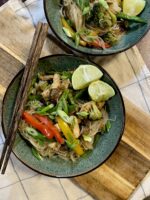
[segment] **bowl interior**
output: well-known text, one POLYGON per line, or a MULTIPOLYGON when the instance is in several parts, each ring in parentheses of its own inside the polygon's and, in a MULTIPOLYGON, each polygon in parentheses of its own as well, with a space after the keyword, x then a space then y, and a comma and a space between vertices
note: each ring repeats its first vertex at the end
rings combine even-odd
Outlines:
POLYGON ((64 43, 68 46, 77 51, 81 53, 85 53, 91 55, 108 55, 124 51, 134 45, 146 34, 149 29, 150 25, 150 0, 146 0, 146 6, 144 10, 140 15, 143 19, 147 20, 146 24, 135 23, 131 23, 130 30, 126 32, 119 42, 117 44, 110 48, 102 50, 102 49, 91 48, 85 47, 80 46, 76 47, 74 42, 69 38, 66 36, 62 29, 62 25, 60 19, 60 11, 59 13, 60 7, 60 0, 44 0, 44 8, 47 20, 52 29, 58 38, 64 43))
MULTIPOLYGON (((100 67, 104 74, 102 79, 108 83, 115 89, 116 95, 107 102, 107 110, 109 114, 109 118, 115 121, 111 122, 112 126, 109 133, 105 134, 101 136, 97 136, 94 146, 95 146, 93 151, 89 151, 86 153, 74 163, 70 161, 65 161, 58 157, 54 157, 50 159, 46 158, 42 161, 37 160, 32 154, 29 144, 18 134, 17 135, 13 150, 16 156, 25 164, 31 168, 43 174, 55 177, 71 177, 83 174, 92 170, 97 167, 105 161, 110 155, 113 151, 117 145, 122 135, 124 127, 125 119, 124 106, 122 98, 120 92, 118 88, 114 82, 106 72, 100 67)), ((81 58, 72 56, 62 55, 56 55, 42 58, 39 62, 39 66, 37 71, 49 72, 55 70, 53 71, 73 70, 81 64, 91 63, 90 62, 81 58)), ((13 109, 23 70, 21 70, 16 76, 13 80, 8 88, 4 98, 3 104, 2 119, 3 130, 5 134, 7 133, 9 124, 12 116, 13 109)))

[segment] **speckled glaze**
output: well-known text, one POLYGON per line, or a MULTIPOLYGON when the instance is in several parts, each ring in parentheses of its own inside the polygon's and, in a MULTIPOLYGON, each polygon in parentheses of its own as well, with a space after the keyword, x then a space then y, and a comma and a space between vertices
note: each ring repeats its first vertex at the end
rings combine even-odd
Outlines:
MULTIPOLYGON (((114 88, 116 95, 107 102, 107 110, 109 114, 109 119, 117 119, 111 122, 112 126, 109 132, 101 136, 98 135, 95 141, 94 146, 94 150, 86 152, 85 154, 74 163, 70 161, 65 161, 57 157, 54 157, 50 159, 46 158, 42 161, 37 160, 32 154, 31 149, 28 143, 18 134, 17 135, 13 150, 16 156, 26 165, 36 171, 43 174, 55 177, 71 177, 83 174, 88 172, 96 168, 102 164, 111 154, 114 150, 119 142, 123 133, 125 121, 125 115, 124 104, 119 89, 115 83, 103 68, 100 67, 104 75, 102 79, 108 83, 114 88)), ((69 55, 55 55, 40 59, 37 71, 42 71, 47 73, 53 70, 56 71, 73 70, 81 64, 92 63, 82 58, 69 55)), ((7 90, 3 101, 2 118, 2 124, 4 133, 6 134, 8 130, 8 126, 10 122, 14 105, 22 74, 23 71, 21 70, 12 81, 7 90)))
POLYGON ((147 20, 147 24, 133 23, 131 23, 130 28, 130 30, 126 33, 124 35, 118 43, 112 47, 104 50, 100 49, 84 47, 80 46, 76 47, 74 42, 69 38, 66 36, 62 29, 62 27, 60 19, 60 11, 59 13, 60 5, 60 0, 44 0, 44 8, 46 17, 49 24, 51 28, 60 41, 72 49, 81 53, 85 53, 89 55, 109 55, 127 50, 128 49, 137 43, 141 39, 142 39, 149 29, 150 27, 150 0, 146 0, 146 6, 144 10, 140 15, 143 19, 147 20))

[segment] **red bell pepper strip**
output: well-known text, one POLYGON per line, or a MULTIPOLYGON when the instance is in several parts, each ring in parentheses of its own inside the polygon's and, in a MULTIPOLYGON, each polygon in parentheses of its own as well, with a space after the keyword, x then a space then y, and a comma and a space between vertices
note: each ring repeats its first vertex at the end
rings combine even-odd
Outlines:
POLYGON ((23 115, 24 120, 30 125, 34 127, 34 128, 38 130, 49 139, 52 139, 54 135, 54 134, 47 126, 43 124, 39 121, 32 115, 27 112, 24 112, 23 115))
MULTIPOLYGON (((96 40, 95 40, 88 44, 92 46, 93 46, 97 48, 103 47, 102 44, 102 42, 98 39, 96 40)), ((106 48, 110 48, 110 45, 108 43, 104 42, 104 47, 106 48)))
POLYGON ((39 114, 34 114, 33 116, 37 119, 43 124, 45 125, 53 132, 54 136, 59 143, 62 144, 64 143, 64 140, 61 136, 58 130, 53 124, 51 120, 47 117, 39 114))

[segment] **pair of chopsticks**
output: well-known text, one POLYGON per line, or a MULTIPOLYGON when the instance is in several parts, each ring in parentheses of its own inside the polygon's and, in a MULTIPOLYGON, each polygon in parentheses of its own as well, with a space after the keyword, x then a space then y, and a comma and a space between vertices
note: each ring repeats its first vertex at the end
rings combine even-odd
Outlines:
POLYGON ((27 97, 28 91, 31 85, 32 79, 34 75, 38 62, 41 52, 48 30, 48 24, 44 23, 38 23, 33 39, 32 43, 28 57, 21 81, 15 104, 11 121, 9 128, 7 137, 3 147, 2 154, 0 160, 0 166, 1 174, 4 174, 7 166, 14 142, 15 142, 16 134, 18 127, 26 101, 27 101, 27 97))

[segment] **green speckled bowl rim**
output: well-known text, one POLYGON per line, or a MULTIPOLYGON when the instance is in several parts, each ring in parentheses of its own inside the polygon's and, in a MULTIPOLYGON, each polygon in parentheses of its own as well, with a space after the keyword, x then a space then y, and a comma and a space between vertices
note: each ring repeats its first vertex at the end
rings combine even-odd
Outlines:
MULTIPOLYGON (((106 74, 113 83, 115 85, 116 89, 117 92, 120 97, 121 102, 122 106, 123 113, 122 128, 120 132, 120 135, 117 141, 116 140, 116 145, 115 145, 113 150, 110 153, 104 160, 104 161, 90 169, 90 170, 85 171, 85 172, 74 175, 68 176, 59 176, 46 173, 44 173, 32 167, 28 164, 26 163, 22 160, 17 155, 14 151, 12 151, 13 153, 24 165, 33 170, 36 172, 49 177, 58 178, 71 178, 83 175, 88 173, 91 172, 99 167, 105 162, 109 159, 116 149, 119 144, 120 141, 124 132, 125 126, 126 117, 125 112, 125 107, 122 95, 119 88, 118 87, 116 83, 107 72, 106 70, 99 65, 92 61, 90 61, 82 57, 70 54, 56 54, 54 55, 46 56, 39 59, 39 60, 43 60, 46 58, 57 57, 57 56, 61 57, 62 56, 78 58, 88 62, 95 65, 96 66, 105 74, 106 74)), ((4 96, 2 103, 2 120, 1 118, 2 129, 5 137, 5 139, 7 134, 5 133, 4 122, 4 114, 5 100, 7 96, 9 89, 18 76, 23 72, 24 68, 18 72, 12 80, 7 88, 7 89, 4 96)))
MULTIPOLYGON (((90 53, 85 51, 83 51, 72 46, 62 39, 57 33, 53 27, 49 19, 46 8, 46 1, 48 0, 43 0, 43 5, 46 19, 51 29, 56 36, 59 40, 62 45, 66 45, 70 50, 73 50, 79 53, 84 54, 91 56, 107 56, 123 52, 129 49, 138 43, 148 32, 150 28, 150 23, 148 23, 147 28, 146 32, 145 30, 143 35, 142 33, 140 38, 136 41, 132 43, 129 46, 125 47, 121 47, 123 48, 116 50, 118 49, 115 49, 110 52, 101 51, 99 52, 93 52, 91 51, 90 53)), ((149 19, 146 21, 150 21, 150 17, 149 19)), ((150 2, 146 2, 149 3, 150 3, 150 2)))

